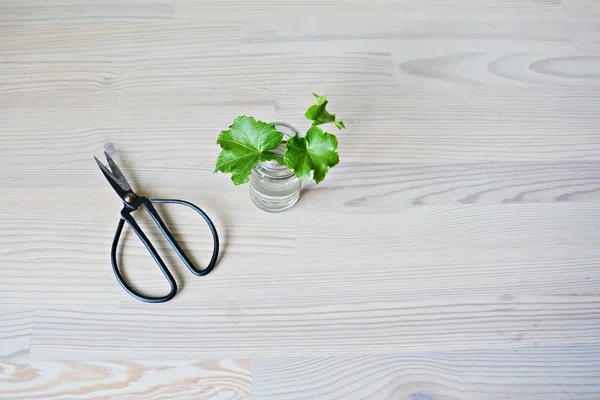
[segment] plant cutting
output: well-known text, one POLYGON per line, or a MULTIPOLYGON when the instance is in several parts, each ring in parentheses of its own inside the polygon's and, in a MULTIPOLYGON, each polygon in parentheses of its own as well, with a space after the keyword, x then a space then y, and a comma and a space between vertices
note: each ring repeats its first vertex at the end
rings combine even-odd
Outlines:
POLYGON ((270 123, 258 120, 251 116, 238 116, 229 128, 218 135, 217 143, 222 149, 216 163, 215 172, 230 173, 235 186, 250 182, 251 197, 256 205, 267 211, 283 211, 295 203, 299 196, 300 182, 312 178, 317 184, 323 181, 329 169, 338 164, 339 158, 337 151, 338 141, 336 136, 321 129, 322 125, 331 123, 341 130, 346 126, 327 110, 328 101, 326 96, 320 96, 314 93, 317 103, 309 107, 305 114, 306 118, 312 122, 305 135, 301 135, 293 126, 283 123, 270 123))

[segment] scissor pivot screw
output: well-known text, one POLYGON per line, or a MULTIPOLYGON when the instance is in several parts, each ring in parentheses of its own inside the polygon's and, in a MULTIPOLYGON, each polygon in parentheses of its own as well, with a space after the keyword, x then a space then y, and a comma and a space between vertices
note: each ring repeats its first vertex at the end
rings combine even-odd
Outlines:
POLYGON ((130 204, 134 202, 137 198, 137 196, 133 193, 127 193, 124 197, 125 201, 130 204))

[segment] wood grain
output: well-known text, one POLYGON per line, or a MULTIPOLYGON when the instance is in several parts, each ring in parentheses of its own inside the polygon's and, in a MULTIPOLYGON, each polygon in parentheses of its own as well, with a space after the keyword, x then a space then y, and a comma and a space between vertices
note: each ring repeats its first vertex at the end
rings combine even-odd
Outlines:
POLYGON ((114 362, 106 363, 94 362, 74 363, 40 362, 27 364, 10 362, 0 363, 0 375, 5 378, 0 383, 0 395, 2 399, 11 399, 20 400, 25 398, 46 399, 184 399, 234 399, 239 400, 252 398, 252 383, 249 360, 222 360, 199 362, 166 362, 154 361, 136 362, 114 362))
POLYGON ((597 2, 590 0, 565 0, 563 3, 568 27, 573 32, 574 42, 577 51, 591 57, 597 57, 600 52, 600 8, 597 2))
POLYGON ((25 1, 13 0, 3 0, 0 4, 0 26, 18 27, 23 26, 69 26, 82 24, 89 25, 114 25, 120 23, 125 23, 129 24, 168 21, 172 19, 174 10, 174 0, 110 0, 98 2, 87 2, 83 0, 59 0, 50 4, 43 0, 29 0, 25 1))
POLYGON ((483 400, 500 399, 546 400, 595 399, 600 388, 600 350, 597 342, 566 347, 532 347, 515 350, 469 350, 462 352, 407 353, 384 356, 292 358, 258 359, 253 361, 255 397, 262 399, 364 399, 445 400, 475 398, 483 400))
MULTIPOLYGON (((133 399, 137 398, 490 400, 503 399, 599 399, 600 291, 600 8, 596 0, 401 0, 397 1, 155 0, 0 0, 0 399, 133 399), (150 197, 181 198, 199 204, 215 221, 223 247, 216 271, 203 278, 192 277, 145 215, 135 214, 176 276, 181 291, 170 304, 149 305, 135 301, 115 283, 108 252, 121 206, 92 161, 105 150, 116 159, 137 191, 150 197), (286 214, 266 214, 253 207, 246 187, 234 187, 226 174, 213 174, 217 135, 240 113, 308 128, 303 112, 312 102, 311 92, 324 93, 348 128, 339 134, 340 163, 319 186, 306 181, 300 202, 286 214)), ((136 236, 125 231, 120 258, 126 278, 145 293, 160 294, 167 289, 163 277, 136 236)), ((176 206, 159 208, 183 246, 201 266, 210 256, 209 232, 198 217, 176 206)))
POLYGON ((15 308, 13 309, 0 309, 0 360, 27 360, 31 342, 32 325, 35 313, 31 310, 26 310, 15 308))
POLYGON ((345 304, 327 303, 317 306, 301 306, 253 307, 231 303, 219 304, 204 302, 201 313, 182 310, 140 309, 70 311, 64 310, 40 310, 37 315, 30 353, 32 360, 110 360, 118 357, 152 359, 170 358, 177 360, 202 357, 227 358, 234 353, 246 358, 254 357, 297 356, 380 354, 413 351, 461 350, 483 348, 509 348, 545 344, 564 345, 597 340, 600 326, 599 296, 559 296, 553 297, 533 296, 507 301, 494 296, 444 298, 409 301, 359 301, 345 304), (142 332, 138 326, 148 327, 142 332))

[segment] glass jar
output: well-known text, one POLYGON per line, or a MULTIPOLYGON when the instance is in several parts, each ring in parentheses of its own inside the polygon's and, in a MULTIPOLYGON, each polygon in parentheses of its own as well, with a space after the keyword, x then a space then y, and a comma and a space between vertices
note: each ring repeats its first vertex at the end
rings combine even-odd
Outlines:
MULTIPOLYGON (((296 177, 292 171, 274 161, 268 161, 256 165, 253 170, 249 179, 249 187, 250 197, 254 204, 261 209, 267 212, 281 212, 290 208, 298 201, 301 188, 301 181, 296 177)), ((294 127, 288 124, 279 122, 274 122, 275 128, 284 135, 282 140, 286 141, 298 132, 294 127)), ((274 151, 282 155, 285 150, 285 144, 283 144, 274 151)))

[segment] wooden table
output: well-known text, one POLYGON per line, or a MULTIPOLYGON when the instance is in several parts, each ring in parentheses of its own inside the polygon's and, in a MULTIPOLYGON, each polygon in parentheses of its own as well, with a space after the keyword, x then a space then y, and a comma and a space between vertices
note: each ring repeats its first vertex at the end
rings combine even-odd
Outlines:
MULTIPOLYGON (((386 399, 415 400, 476 399, 600 399, 600 2, 593 0, 419 0, 323 1, 226 0, 0 0, 0 399, 386 399), (150 197, 182 198, 200 205, 215 221, 224 245, 217 269, 207 277, 195 278, 160 244, 182 288, 169 304, 149 305, 133 300, 117 285, 109 264, 109 251, 121 204, 92 160, 105 150, 114 156, 138 191, 150 197), (215 137, 239 115, 285 121, 305 130, 304 110, 313 102, 311 92, 330 95, 331 107, 349 126, 339 136, 341 161, 320 185, 306 184, 299 204, 283 214, 266 214, 251 204, 247 186, 233 187, 227 175, 212 173, 219 150, 215 137)), ((139 241, 129 232, 122 255, 126 276, 146 293, 165 293, 167 284, 139 241)), ((201 263, 210 253, 208 231, 186 210, 163 206, 172 228, 201 263)))

